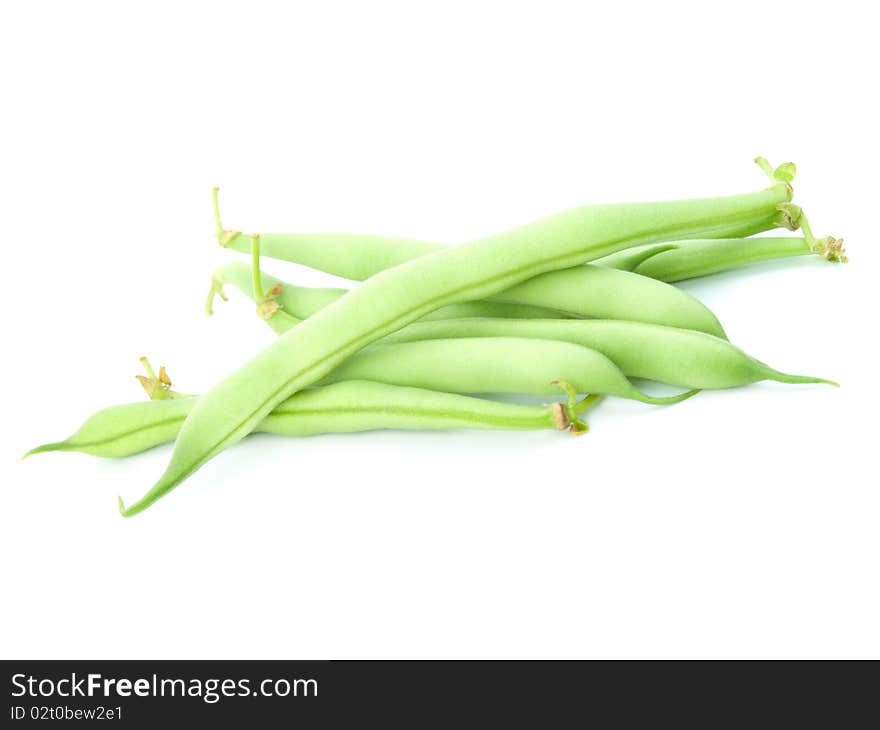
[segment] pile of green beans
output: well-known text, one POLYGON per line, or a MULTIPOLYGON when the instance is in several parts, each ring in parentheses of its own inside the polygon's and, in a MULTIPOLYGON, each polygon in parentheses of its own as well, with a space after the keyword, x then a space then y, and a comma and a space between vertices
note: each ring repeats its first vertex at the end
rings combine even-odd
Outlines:
POLYGON ((167 442, 176 442, 167 470, 143 497, 128 507, 119 499, 119 511, 126 517, 141 512, 192 475, 202 464, 254 431, 296 436, 384 429, 558 429, 581 435, 588 430, 582 415, 608 395, 660 406, 680 402, 702 390, 738 387, 766 379, 783 383, 834 383, 828 379, 779 372, 731 343, 714 312, 673 283, 769 260, 811 255, 835 262, 847 261, 841 240, 814 237, 804 212, 791 202, 795 166, 789 162, 776 168, 762 158, 755 160, 771 180, 766 190, 734 196, 669 202, 584 206, 512 230, 455 247, 417 240, 354 234, 245 234, 222 227, 216 188, 213 192, 216 236, 222 247, 249 254, 251 263, 229 262, 214 272, 205 311, 211 313, 216 295, 226 300, 225 284, 241 290, 278 337, 265 350, 200 397, 174 392, 164 367, 156 374, 144 358, 145 375, 138 376, 150 400, 107 407, 90 416, 69 438, 34 448, 27 455, 52 451, 74 451, 102 457, 126 457, 167 442), (361 283, 349 289, 296 287, 262 271, 262 257, 283 259, 361 283), (566 397, 545 406, 520 405, 491 399, 497 393, 549 395, 562 390, 566 397), (652 395, 635 386, 629 378, 650 380, 684 389, 675 395, 652 395), (801 229, 802 236, 752 237, 775 228, 801 229))

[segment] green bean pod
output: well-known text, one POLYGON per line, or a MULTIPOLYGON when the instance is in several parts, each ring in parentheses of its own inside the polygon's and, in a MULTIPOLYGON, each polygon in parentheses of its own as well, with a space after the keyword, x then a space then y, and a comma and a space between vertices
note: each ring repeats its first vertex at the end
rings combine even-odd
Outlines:
POLYGON ((123 457, 142 452, 161 444, 174 440, 182 424, 194 405, 195 396, 163 400, 152 400, 115 405, 100 410, 91 416, 67 439, 38 446, 27 452, 25 457, 35 454, 54 451, 73 451, 108 458, 123 457))
MULTIPOLYGON (((432 322, 417 322, 383 339, 383 343, 397 343, 402 349, 408 343, 449 338, 461 344, 463 338, 535 338, 540 341, 555 340, 587 347, 606 355, 626 376, 653 380, 689 389, 719 389, 741 386, 764 380, 795 384, 818 383, 838 385, 833 381, 821 378, 783 373, 750 356, 727 340, 695 331, 641 323, 605 320, 502 320, 473 318, 432 322)), ((350 361, 367 356, 366 351, 350 361)), ((462 350, 471 348, 462 344, 462 350)))
POLYGON ((816 252, 804 237, 758 237, 743 239, 703 239, 637 247, 616 253, 596 261, 594 265, 629 271, 666 282, 675 282, 718 273, 763 261, 815 254, 816 252))
MULTIPOLYGON (((306 266, 330 274, 355 281, 363 281, 387 269, 446 248, 446 244, 403 238, 389 238, 372 235, 337 233, 260 233, 262 255, 306 266)), ((753 215, 733 221, 721 221, 711 232, 713 238, 738 239, 777 228, 786 223, 773 203, 753 215)), ((226 231, 220 223, 218 214, 218 239, 224 247, 244 253, 250 254, 250 239, 238 231, 226 231)))
POLYGON ((513 393, 546 394, 554 392, 553 379, 569 382, 576 392, 615 396, 657 405, 676 403, 693 395, 696 391, 665 397, 650 396, 636 389, 610 359, 598 351, 568 342, 510 337, 479 337, 467 339, 454 338, 416 341, 372 347, 350 358, 322 380, 322 384, 351 380, 368 380, 457 393, 513 393))
MULTIPOLYGON (((429 320, 474 317, 532 318, 555 319, 571 315, 575 318, 588 317, 646 322, 697 330, 721 337, 725 336, 724 329, 714 314, 696 298, 676 287, 638 274, 590 265, 585 265, 537 276, 489 300, 469 302, 442 308, 422 319, 429 320)), ((345 289, 316 289, 292 286, 262 271, 263 288, 274 293, 272 297, 279 308, 298 319, 306 319, 345 293, 345 289)), ((225 282, 234 285, 257 302, 252 283, 253 269, 243 262, 235 261, 220 267, 213 276, 211 297, 225 282)))
POLYGON ((548 307, 581 317, 622 320, 666 325, 699 331, 720 337, 726 337, 722 326, 710 309, 697 299, 683 290, 652 278, 634 273, 587 264, 560 271, 556 271, 537 276, 494 297, 490 300, 548 307))
POLYGON ((426 255, 378 274, 276 339, 271 345, 200 398, 183 425, 166 471, 144 496, 128 508, 119 500, 120 512, 127 517, 139 513, 180 484, 206 462, 248 434, 282 401, 326 376, 347 359, 370 344, 444 306, 493 296, 540 274, 579 265, 630 246, 673 239, 714 237, 789 202, 791 187, 782 180, 761 192, 729 197, 669 202, 590 206, 569 210, 514 230, 426 255))
MULTIPOLYGON (((347 433, 383 429, 427 430, 450 429, 484 429, 529 430, 551 428, 583 433, 587 428, 577 416, 597 400, 593 395, 576 404, 571 397, 567 404, 556 402, 543 407, 518 405, 454 394, 371 382, 348 381, 300 392, 280 404, 256 427, 255 431, 292 436, 307 436, 328 433, 347 433)), ((196 403, 197 395, 169 400, 154 400, 112 406, 99 411, 87 419, 73 435, 63 441, 45 444, 32 449, 24 456, 51 451, 73 451, 101 457, 126 457, 175 440, 185 419, 196 403)))

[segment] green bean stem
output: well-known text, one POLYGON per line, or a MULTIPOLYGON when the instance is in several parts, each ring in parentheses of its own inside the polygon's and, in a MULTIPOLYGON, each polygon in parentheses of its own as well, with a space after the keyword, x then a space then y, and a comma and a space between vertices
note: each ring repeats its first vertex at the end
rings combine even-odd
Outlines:
POLYGON ((488 298, 540 274, 579 265, 633 245, 677 239, 713 237, 790 201, 790 185, 777 181, 764 191, 736 196, 685 201, 589 206, 573 209, 495 236, 438 251, 380 273, 290 330, 199 399, 183 425, 166 471, 142 498, 128 508, 119 500, 123 516, 138 514, 180 484, 206 462, 248 434, 281 402, 322 378, 359 350, 445 305, 488 298))

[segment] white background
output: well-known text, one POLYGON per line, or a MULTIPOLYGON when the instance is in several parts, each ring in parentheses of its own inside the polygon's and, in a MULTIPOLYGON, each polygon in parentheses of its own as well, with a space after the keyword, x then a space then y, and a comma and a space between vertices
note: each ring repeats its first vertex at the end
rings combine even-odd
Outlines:
MULTIPOLYGON (((0 509, 0 653, 4 658, 679 657, 877 657, 880 653, 878 567, 877 388, 877 45, 865 3, 762 2, 707 3, 227 3, 6 2, 0 12, 0 205, 2 209, 4 376, 0 509), (128 521, 117 516, 116 495, 137 499, 164 469, 169 447, 117 463, 69 453, 17 459, 31 445, 64 437, 98 407, 143 398, 134 376, 142 353, 167 366, 182 391, 202 392, 273 339, 239 295, 207 319, 200 311, 212 267, 235 257, 215 244, 208 191, 220 184, 227 226, 248 230, 351 230, 461 242, 580 203, 736 194, 765 186, 754 155, 799 163, 796 195, 819 233, 845 236, 853 263, 843 268, 814 260, 764 266, 687 285, 715 309, 735 342, 779 368, 838 378, 844 387, 763 385, 702 396, 670 409, 609 401, 591 416, 592 432, 579 440, 557 433, 382 433, 302 439, 253 437, 217 458, 149 512, 128 521)), ((299 283, 330 282, 301 269, 267 263, 267 268, 299 283)))

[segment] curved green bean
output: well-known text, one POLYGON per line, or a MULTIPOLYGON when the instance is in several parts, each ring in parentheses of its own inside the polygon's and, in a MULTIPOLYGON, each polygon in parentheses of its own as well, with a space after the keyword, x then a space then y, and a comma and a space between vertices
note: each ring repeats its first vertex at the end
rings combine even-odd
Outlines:
POLYGON ((658 324, 696 330, 720 337, 726 336, 718 319, 702 302, 683 290, 652 278, 629 272, 587 264, 539 275, 492 298, 497 300, 552 308, 582 317, 622 320, 658 324))
MULTIPOLYGON (((459 343, 464 338, 532 338, 562 341, 587 347, 606 355, 627 377, 646 378, 689 389, 716 389, 736 387, 764 380, 786 383, 819 383, 838 385, 833 381, 816 377, 783 373, 753 358, 726 340, 695 331, 641 323, 605 320, 502 320, 473 318, 432 322, 417 322, 383 339, 383 343, 395 343, 402 347, 419 341, 449 338, 459 343)), ((352 359, 349 363, 366 356, 366 352, 352 359)), ((346 371, 344 366, 333 375, 346 371)))
POLYGON ((554 377, 571 384, 576 392, 615 396, 657 405, 676 403, 695 394, 696 390, 668 397, 656 397, 644 394, 633 386, 617 366, 606 356, 595 350, 569 342, 511 337, 478 337, 466 339, 448 338, 375 346, 353 356, 325 377, 320 384, 351 380, 368 380, 457 393, 516 393, 545 394, 554 392, 552 382, 554 377))
POLYGON ((589 206, 575 209, 493 236, 435 252, 380 273, 284 334, 263 351, 200 398, 183 425, 166 471, 142 498, 127 508, 119 499, 120 512, 127 517, 139 513, 180 484, 199 467, 253 430, 281 401, 321 379, 362 348, 446 305, 490 297, 545 272, 573 267, 629 246, 664 240, 712 237, 759 215, 788 214, 776 209, 790 201, 791 187, 783 180, 760 192, 730 197, 667 202, 589 206))

